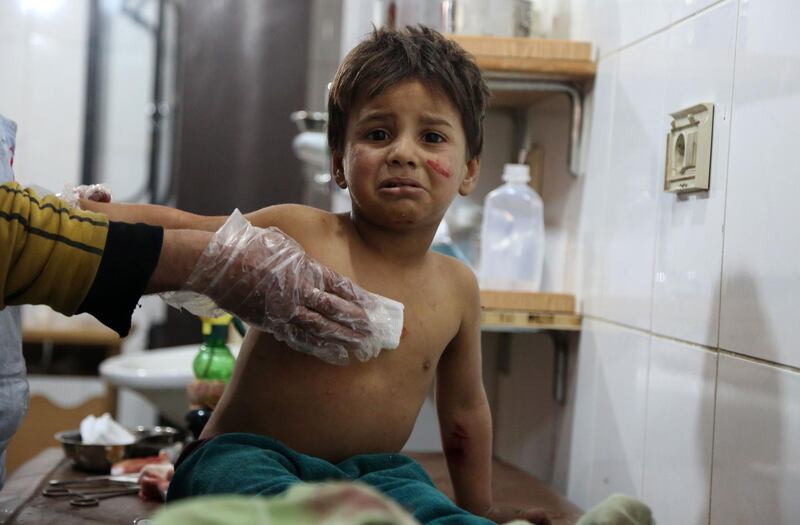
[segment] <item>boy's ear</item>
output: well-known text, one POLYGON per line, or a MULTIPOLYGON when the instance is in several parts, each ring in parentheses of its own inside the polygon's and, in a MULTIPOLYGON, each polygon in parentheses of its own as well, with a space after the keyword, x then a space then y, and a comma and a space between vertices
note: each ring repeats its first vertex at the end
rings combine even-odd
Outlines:
POLYGON ((332 174, 335 181, 338 186, 343 189, 347 189, 347 184, 346 179, 344 175, 343 156, 341 153, 334 151, 331 158, 331 167, 333 172, 332 174))
POLYGON ((466 196, 470 194, 476 186, 480 169, 480 158, 476 157, 467 162, 467 172, 459 187, 459 195, 466 196))

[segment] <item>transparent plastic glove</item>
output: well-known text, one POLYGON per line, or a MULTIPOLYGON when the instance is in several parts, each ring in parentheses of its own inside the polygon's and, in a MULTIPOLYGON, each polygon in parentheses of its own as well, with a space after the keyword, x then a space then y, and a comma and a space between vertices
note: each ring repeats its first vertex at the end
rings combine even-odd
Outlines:
POLYGON ((103 184, 84 185, 74 186, 70 183, 66 183, 63 192, 55 195, 73 207, 80 208, 80 199, 85 199, 100 202, 111 202, 112 198, 111 190, 107 185, 103 184))
POLYGON ((183 291, 161 294, 165 301, 175 307, 185 309, 196 315, 213 317, 221 314, 223 309, 235 314, 250 325, 270 333, 294 350, 313 355, 328 363, 340 365, 348 364, 351 352, 362 362, 376 357, 382 349, 393 349, 399 345, 403 319, 403 304, 369 292, 310 258, 299 244, 277 228, 255 228, 236 210, 213 238, 199 259, 183 291))

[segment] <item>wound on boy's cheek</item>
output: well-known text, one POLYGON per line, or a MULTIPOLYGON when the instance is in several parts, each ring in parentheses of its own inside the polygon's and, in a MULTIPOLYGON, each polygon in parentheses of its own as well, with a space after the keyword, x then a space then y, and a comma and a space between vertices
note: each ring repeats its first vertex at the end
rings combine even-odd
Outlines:
POLYGON ((441 175, 446 178, 450 178, 453 174, 443 164, 438 161, 430 159, 432 160, 426 160, 426 164, 437 173, 441 175))

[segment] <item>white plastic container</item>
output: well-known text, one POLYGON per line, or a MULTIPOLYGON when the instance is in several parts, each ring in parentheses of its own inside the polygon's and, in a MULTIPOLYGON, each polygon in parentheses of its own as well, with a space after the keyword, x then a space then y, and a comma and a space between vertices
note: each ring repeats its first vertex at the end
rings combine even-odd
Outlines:
POLYGON ((479 277, 481 288, 489 290, 540 291, 544 255, 544 224, 542 199, 528 184, 530 179, 529 166, 522 164, 506 164, 502 178, 505 183, 487 195, 484 206, 481 234, 479 277))

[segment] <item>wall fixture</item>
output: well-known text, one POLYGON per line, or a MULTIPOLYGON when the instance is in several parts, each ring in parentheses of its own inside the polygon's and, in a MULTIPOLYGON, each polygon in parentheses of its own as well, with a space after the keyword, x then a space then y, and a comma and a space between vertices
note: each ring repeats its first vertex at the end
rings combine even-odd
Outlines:
POLYGON ((712 145, 714 112, 714 105, 710 103, 702 103, 672 114, 671 130, 667 137, 667 147, 664 190, 668 192, 681 193, 700 191, 705 191, 709 190, 712 145))

